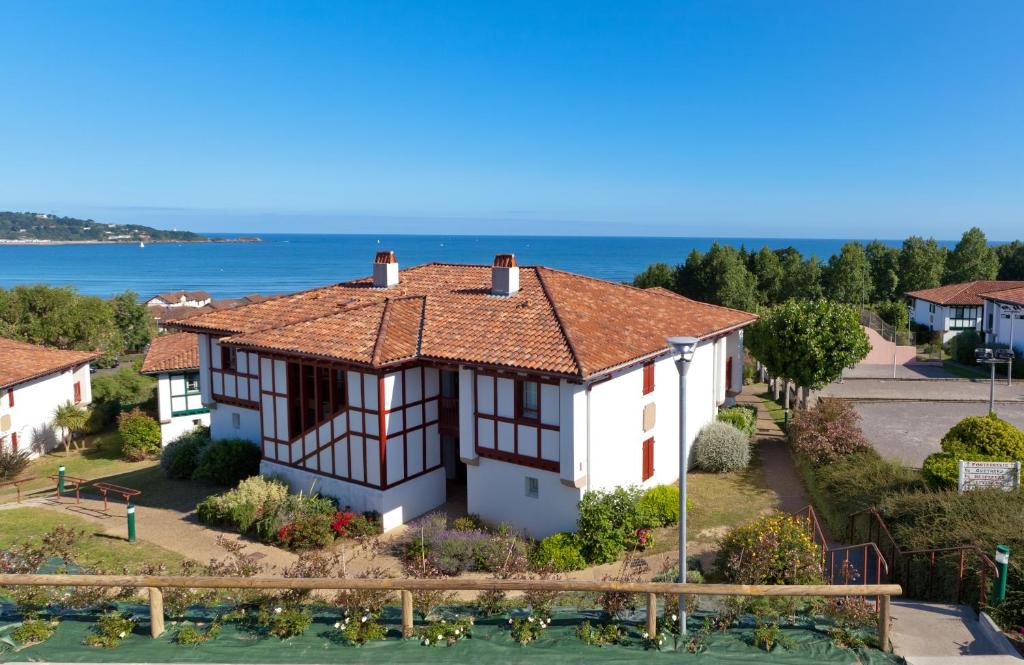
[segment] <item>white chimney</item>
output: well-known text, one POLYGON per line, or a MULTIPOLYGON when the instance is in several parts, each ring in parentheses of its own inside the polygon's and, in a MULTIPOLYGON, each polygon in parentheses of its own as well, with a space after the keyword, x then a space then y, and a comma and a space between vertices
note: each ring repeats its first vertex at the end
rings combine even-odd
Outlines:
POLYGON ((514 254, 497 254, 492 265, 492 283, 491 294, 498 296, 509 296, 518 292, 520 287, 519 282, 519 271, 514 254))
POLYGON ((387 288, 395 286, 399 283, 399 268, 394 251, 381 251, 376 254, 373 267, 373 286, 376 288, 387 288))

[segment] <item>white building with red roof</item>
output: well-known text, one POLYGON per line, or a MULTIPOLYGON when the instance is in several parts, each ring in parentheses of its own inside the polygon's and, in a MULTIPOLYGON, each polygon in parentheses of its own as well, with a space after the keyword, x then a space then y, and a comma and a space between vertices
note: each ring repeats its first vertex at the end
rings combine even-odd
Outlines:
POLYGON ((209 410, 203 403, 200 387, 199 338, 196 333, 179 332, 157 336, 152 341, 139 372, 157 377, 158 416, 161 428, 161 443, 165 445, 187 432, 201 426, 210 426, 209 410))
POLYGON ((1014 288, 1002 288, 980 294, 984 302, 982 318, 986 344, 1005 345, 1015 351, 1019 362, 1024 355, 1024 282, 1017 282, 1018 286, 1014 288))
POLYGON ((201 402, 210 409, 213 437, 246 437, 262 448, 261 472, 286 478, 295 489, 315 489, 356 510, 380 511, 386 528, 397 526, 444 503, 447 497, 465 493, 468 511, 494 522, 508 522, 537 537, 575 528, 578 502, 586 490, 670 483, 678 480, 679 376, 668 336, 691 336, 699 340, 686 379, 685 431, 688 444, 742 385, 742 329, 757 318, 749 313, 697 302, 662 289, 639 289, 540 266, 518 267, 512 255, 498 255, 492 265, 427 264, 400 271, 393 252, 379 252, 371 276, 174 322, 173 327, 198 334, 201 402))
POLYGON ((92 401, 89 362, 100 355, 94 352, 61 350, 0 337, 0 446, 26 452, 34 458, 60 444, 61 433, 54 430, 52 424, 54 412, 58 406, 70 402, 84 407, 92 401))
POLYGON ((904 295, 911 299, 911 320, 917 324, 927 326, 930 331, 942 333, 942 341, 945 342, 964 330, 982 330, 983 308, 983 293, 1024 287, 1024 281, 977 280, 970 282, 946 285, 938 287, 908 292, 904 295))

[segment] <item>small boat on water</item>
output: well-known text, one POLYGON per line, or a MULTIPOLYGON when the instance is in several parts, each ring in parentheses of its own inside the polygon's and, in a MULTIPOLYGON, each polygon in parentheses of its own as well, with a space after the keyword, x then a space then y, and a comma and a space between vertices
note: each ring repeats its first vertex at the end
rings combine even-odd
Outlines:
POLYGON ((140 241, 139 246, 140 248, 144 248, 145 246, 143 241, 140 241))

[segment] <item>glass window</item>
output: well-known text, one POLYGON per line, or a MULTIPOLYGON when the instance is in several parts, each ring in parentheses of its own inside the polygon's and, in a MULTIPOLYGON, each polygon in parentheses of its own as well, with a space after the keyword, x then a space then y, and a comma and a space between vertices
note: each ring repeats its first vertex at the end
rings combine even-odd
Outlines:
POLYGON ((520 381, 520 404, 519 417, 523 419, 530 419, 535 420, 539 418, 539 383, 532 381, 520 381))
POLYGON ((539 482, 537 478, 533 477, 526 477, 525 481, 526 485, 525 490, 526 497, 539 498, 539 482))
POLYGON ((337 413, 344 409, 347 404, 346 393, 346 371, 342 369, 335 369, 333 372, 333 390, 331 396, 332 413, 337 413))
POLYGON ((186 393, 198 393, 200 389, 199 378, 198 372, 185 375, 185 389, 186 393))

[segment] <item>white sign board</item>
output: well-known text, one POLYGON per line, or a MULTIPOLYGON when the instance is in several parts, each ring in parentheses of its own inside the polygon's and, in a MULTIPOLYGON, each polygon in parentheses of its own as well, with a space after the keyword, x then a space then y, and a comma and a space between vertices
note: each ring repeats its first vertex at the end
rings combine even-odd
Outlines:
POLYGON ((959 460, 959 472, 958 489, 960 493, 971 490, 984 489, 1000 489, 1008 491, 1019 489, 1021 462, 992 462, 959 460))

